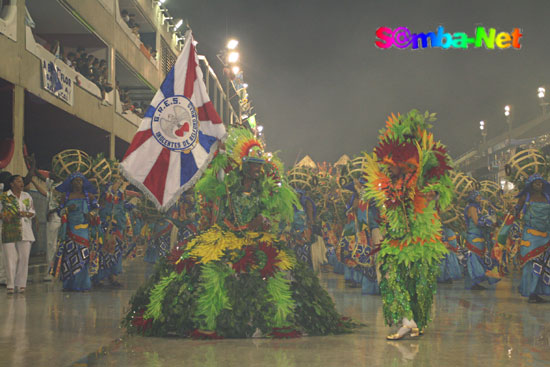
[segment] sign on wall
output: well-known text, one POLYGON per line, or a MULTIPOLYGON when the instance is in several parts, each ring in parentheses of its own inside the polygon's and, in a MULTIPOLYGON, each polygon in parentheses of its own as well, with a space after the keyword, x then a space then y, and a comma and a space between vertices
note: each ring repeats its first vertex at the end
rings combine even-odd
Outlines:
POLYGON ((45 89, 70 105, 73 105, 73 96, 74 88, 72 79, 62 71, 62 69, 56 66, 54 62, 42 59, 42 74, 43 80, 42 80, 44 89, 45 89))

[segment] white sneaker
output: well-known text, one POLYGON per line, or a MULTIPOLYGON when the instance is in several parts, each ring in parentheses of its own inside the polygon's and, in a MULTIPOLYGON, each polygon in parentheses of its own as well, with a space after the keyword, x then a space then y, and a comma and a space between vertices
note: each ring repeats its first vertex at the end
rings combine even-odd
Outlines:
POLYGON ((49 275, 44 276, 43 281, 46 282, 53 281, 54 279, 54 278, 51 274, 47 274, 49 275))

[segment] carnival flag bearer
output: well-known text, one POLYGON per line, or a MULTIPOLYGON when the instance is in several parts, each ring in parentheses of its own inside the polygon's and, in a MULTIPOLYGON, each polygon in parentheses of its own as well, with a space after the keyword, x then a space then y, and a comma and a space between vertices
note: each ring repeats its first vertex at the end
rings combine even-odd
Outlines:
POLYGON ((404 116, 392 116, 388 119, 384 133, 380 137, 374 154, 366 156, 368 162, 365 166, 365 198, 374 200, 380 211, 382 221, 386 226, 386 233, 381 245, 378 260, 382 262, 380 289, 383 302, 383 312, 387 325, 400 325, 397 332, 386 336, 389 340, 401 339, 407 336, 416 337, 422 334, 430 319, 430 312, 436 287, 440 261, 447 252, 441 238, 441 222, 438 214, 437 203, 443 210, 452 200, 451 181, 447 174, 451 160, 442 144, 435 141, 432 134, 428 130, 431 126, 429 122, 435 120, 435 114, 422 114, 414 109, 404 116), (439 200, 430 200, 436 196, 439 200))
POLYGON ((29 193, 23 192, 24 183, 23 178, 19 175, 12 175, 8 181, 7 189, 0 197, 0 215, 3 222, 2 233, 3 258, 7 281, 7 293, 12 295, 16 289, 20 293, 25 292, 28 273, 28 264, 31 245, 35 240, 32 228, 32 219, 35 215, 35 211, 32 199, 29 193))
POLYGON ((186 41, 183 50, 152 100, 126 154, 121 164, 122 171, 126 178, 152 200, 161 211, 165 211, 175 203, 183 192, 192 187, 202 174, 215 154, 219 140, 224 139, 226 134, 225 128, 208 95, 193 40, 192 34, 189 30, 184 37, 186 41))

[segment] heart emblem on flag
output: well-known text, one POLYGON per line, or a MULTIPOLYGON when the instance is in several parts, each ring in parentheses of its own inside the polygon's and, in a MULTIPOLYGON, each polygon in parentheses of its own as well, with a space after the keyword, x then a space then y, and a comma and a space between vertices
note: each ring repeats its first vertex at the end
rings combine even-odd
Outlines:
POLYGON ((185 132, 189 132, 189 124, 190 123, 186 122, 182 125, 182 127, 176 130, 175 133, 176 136, 183 137, 185 132))

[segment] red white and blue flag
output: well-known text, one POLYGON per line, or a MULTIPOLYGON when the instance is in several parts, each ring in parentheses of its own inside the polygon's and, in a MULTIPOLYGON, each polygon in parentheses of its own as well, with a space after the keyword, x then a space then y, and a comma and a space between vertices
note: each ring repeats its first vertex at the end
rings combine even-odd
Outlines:
POLYGON ((145 193, 157 206, 158 210, 165 210, 175 203, 182 193, 193 186, 212 159, 217 148, 218 141, 225 137, 226 130, 208 95, 190 30, 185 38, 185 45, 175 64, 169 72, 150 104, 143 119, 121 164, 122 172, 127 179, 145 193))

